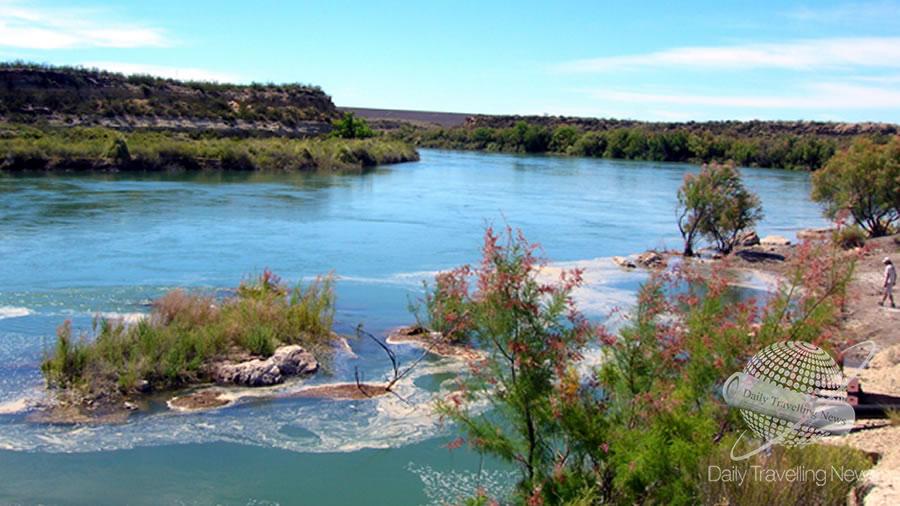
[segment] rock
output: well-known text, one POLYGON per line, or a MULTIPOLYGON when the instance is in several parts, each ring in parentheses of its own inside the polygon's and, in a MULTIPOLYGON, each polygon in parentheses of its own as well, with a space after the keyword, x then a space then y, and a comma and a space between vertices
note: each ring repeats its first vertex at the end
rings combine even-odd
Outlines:
POLYGON ((131 402, 127 401, 123 403, 123 408, 129 410, 133 411, 138 409, 138 406, 131 402))
POLYGON ((278 348, 272 356, 265 360, 255 359, 234 364, 221 364, 216 369, 214 375, 216 381, 222 383, 232 383, 250 386, 268 386, 281 383, 285 376, 312 373, 318 370, 319 364, 315 357, 298 345, 289 345, 278 348))
POLYGON ((760 239, 757 234, 755 230, 747 230, 738 235, 737 240, 737 246, 752 246, 760 244, 760 239))
POLYGON ((835 231, 830 227, 825 228, 813 229, 808 229, 798 232, 797 235, 798 239, 802 240, 805 239, 821 239, 826 237, 835 231))
POLYGON ((626 257, 612 256, 612 261, 618 266, 625 269, 633 269, 638 266, 630 259, 626 257))
POLYGON ((166 403, 170 409, 187 410, 193 410, 217 408, 232 404, 232 401, 225 396, 222 391, 210 390, 206 390, 186 395, 178 396, 171 399, 166 403))
POLYGON ((658 252, 654 251, 648 251, 641 254, 636 258, 635 263, 640 266, 652 269, 662 268, 666 266, 667 261, 665 256, 658 252))
POLYGON ((740 250, 733 253, 748 262, 753 263, 768 261, 784 261, 785 257, 779 254, 755 250, 750 249, 740 250))
POLYGON ((417 324, 415 324, 397 330, 395 334, 399 336, 419 336, 428 333, 427 329, 417 324))
POLYGON ((283 377, 278 367, 269 359, 265 360, 254 359, 249 361, 236 364, 228 364, 220 366, 217 370, 216 377, 217 381, 228 383, 240 384, 250 386, 267 386, 277 384, 283 382, 283 377))
POLYGON ((786 246, 790 245, 790 241, 784 237, 775 235, 768 235, 759 242, 763 245, 786 246))
POLYGON ((136 382, 134 387, 138 392, 145 393, 149 392, 153 389, 151 383, 147 380, 142 379, 136 382))
POLYGON ((287 376, 297 374, 303 374, 316 372, 319 366, 318 362, 313 355, 297 345, 290 345, 278 348, 273 355, 271 359, 278 368, 281 374, 287 376))

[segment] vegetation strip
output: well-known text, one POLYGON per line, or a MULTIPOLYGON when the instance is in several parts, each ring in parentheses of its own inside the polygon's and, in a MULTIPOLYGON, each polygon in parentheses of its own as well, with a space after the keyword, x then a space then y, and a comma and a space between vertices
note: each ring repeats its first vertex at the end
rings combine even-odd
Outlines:
POLYGON ((215 134, 205 135, 190 135, 185 133, 140 131, 121 132, 101 127, 37 127, 28 125, 0 123, 0 170, 12 172, 31 171, 157 171, 186 170, 272 171, 305 171, 359 168, 418 160, 420 155, 409 144, 377 138, 365 139, 349 139, 224 138, 215 134))

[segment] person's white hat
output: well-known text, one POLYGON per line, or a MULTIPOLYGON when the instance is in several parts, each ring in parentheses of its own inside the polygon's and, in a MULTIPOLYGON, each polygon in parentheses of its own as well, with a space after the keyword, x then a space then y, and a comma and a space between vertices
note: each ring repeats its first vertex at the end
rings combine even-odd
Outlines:
POLYGON ((888 264, 886 263, 891 263, 891 261, 889 257, 885 257, 883 260, 883 263, 888 264))

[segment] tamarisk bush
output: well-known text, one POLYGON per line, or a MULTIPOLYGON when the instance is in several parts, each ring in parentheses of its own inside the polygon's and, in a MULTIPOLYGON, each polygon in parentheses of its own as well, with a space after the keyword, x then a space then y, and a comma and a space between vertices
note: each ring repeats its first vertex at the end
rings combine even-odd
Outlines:
MULTIPOLYGON (((684 266, 652 275, 639 291, 637 304, 616 334, 586 319, 574 304, 573 290, 582 284, 581 270, 563 271, 556 282, 547 280, 546 261, 534 255, 537 247, 507 226, 502 234, 486 229, 480 266, 451 270, 429 293, 430 300, 451 300, 453 304, 431 305, 429 317, 466 323, 464 339, 488 354, 486 359, 469 362, 469 370, 436 404, 439 415, 456 423, 464 436, 450 443, 451 449, 466 445, 516 465, 521 473, 515 501, 530 504, 656 503, 691 504, 708 498, 712 490, 704 480, 709 460, 725 453, 744 426, 739 414, 725 405, 718 392, 723 381, 763 347, 776 341, 805 340, 827 348, 833 344, 856 256, 826 242, 806 242, 796 250, 790 275, 765 300, 738 298, 720 266, 704 276, 684 266), (581 362, 585 352, 600 349, 606 358, 600 366, 588 368, 581 362)), ((792 464, 822 461, 814 448, 791 459, 792 464)), ((842 500, 855 483, 847 482, 829 492, 829 499, 842 500)), ((482 505, 493 499, 480 495, 469 502, 482 505)))

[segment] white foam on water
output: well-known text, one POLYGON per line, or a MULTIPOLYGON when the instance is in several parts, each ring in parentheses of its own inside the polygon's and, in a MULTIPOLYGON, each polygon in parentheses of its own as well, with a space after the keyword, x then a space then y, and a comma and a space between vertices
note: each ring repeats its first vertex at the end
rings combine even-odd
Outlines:
POLYGON ((415 381, 424 376, 463 370, 464 364, 451 360, 440 360, 433 362, 424 362, 394 387, 395 395, 352 401, 320 399, 271 399, 273 394, 297 391, 304 382, 296 382, 280 391, 271 388, 266 394, 256 389, 240 389, 235 395, 237 402, 229 407, 206 411, 178 412, 168 410, 151 414, 138 414, 123 424, 70 426, 20 423, 0 424, 0 448, 18 451, 64 453, 118 450, 144 446, 196 443, 225 442, 276 448, 297 452, 348 452, 366 448, 387 448, 420 442, 451 431, 451 427, 440 424, 432 409, 435 394, 415 386, 415 381))
POLYGON ((519 475, 517 471, 483 470, 479 472, 463 471, 438 471, 427 465, 420 466, 411 462, 407 465, 407 469, 418 477, 424 485, 424 493, 430 504, 436 505, 455 504, 460 504, 467 498, 475 497, 481 489, 491 500, 505 503, 512 497, 519 475))
POLYGON ((345 275, 339 275, 338 280, 364 284, 376 284, 414 288, 421 288, 423 281, 432 281, 435 275, 442 271, 412 271, 414 272, 397 273, 384 277, 372 277, 345 275))
POLYGON ((641 271, 625 271, 615 265, 610 258, 600 257, 600 258, 563 262, 552 263, 542 268, 537 279, 546 283, 559 280, 563 270, 570 271, 576 268, 583 269, 582 278, 583 284, 572 290, 572 296, 579 310, 592 317, 605 316, 616 309, 627 309, 636 304, 636 293, 634 289, 623 289, 616 286, 646 280, 648 275, 641 271))
POLYGON ((13 318, 21 317, 26 316, 33 314, 33 311, 26 307, 8 306, 0 306, 0 319, 13 318))
POLYGON ((16 399, 0 403, 0 415, 7 415, 21 413, 27 411, 31 407, 30 399, 25 398, 16 399))

